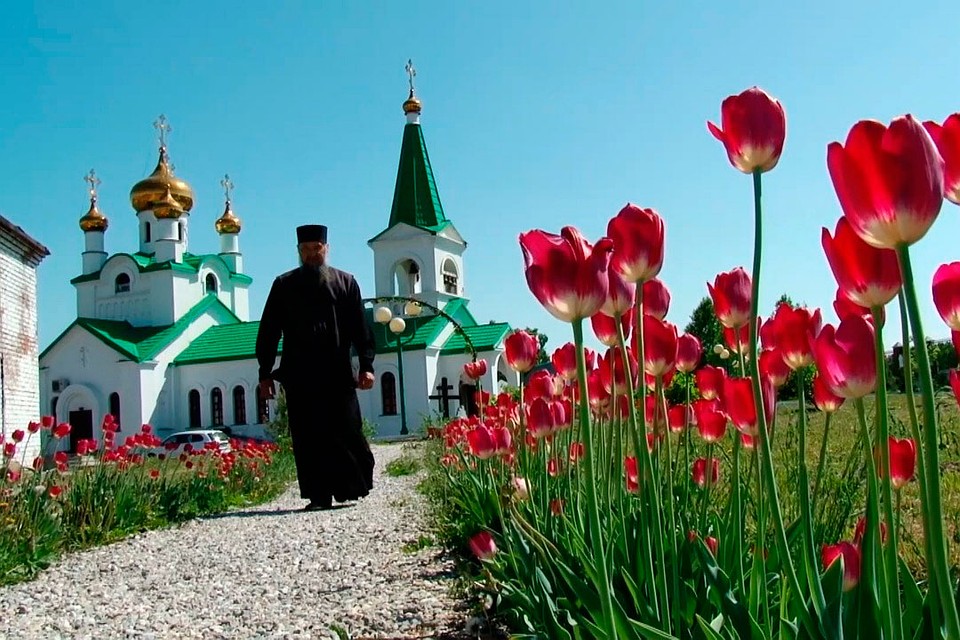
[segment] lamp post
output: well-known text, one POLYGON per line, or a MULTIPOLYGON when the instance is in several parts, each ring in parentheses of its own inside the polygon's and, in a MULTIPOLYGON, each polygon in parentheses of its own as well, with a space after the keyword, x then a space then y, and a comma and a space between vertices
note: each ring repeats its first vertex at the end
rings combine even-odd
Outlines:
MULTIPOLYGON (((406 323, 403 317, 398 316, 394 317, 389 307, 381 306, 374 310, 374 318, 376 322, 388 326, 390 331, 395 335, 396 341, 398 364, 398 383, 400 399, 401 429, 400 434, 405 435, 409 434, 406 419, 405 395, 403 365, 403 345, 402 336, 406 329, 406 323)), ((422 309, 421 305, 416 301, 410 300, 404 306, 404 314, 411 317, 415 317, 419 315, 422 309)), ((416 333, 410 335, 411 340, 416 333)))

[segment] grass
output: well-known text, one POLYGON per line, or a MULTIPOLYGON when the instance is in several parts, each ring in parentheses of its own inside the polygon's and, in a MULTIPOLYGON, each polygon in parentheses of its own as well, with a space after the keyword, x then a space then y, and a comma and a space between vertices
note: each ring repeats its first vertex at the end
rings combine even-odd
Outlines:
POLYGON ((385 467, 385 473, 390 477, 401 477, 413 475, 421 470, 422 464, 419 458, 409 453, 409 451, 405 451, 401 456, 389 462, 385 467))

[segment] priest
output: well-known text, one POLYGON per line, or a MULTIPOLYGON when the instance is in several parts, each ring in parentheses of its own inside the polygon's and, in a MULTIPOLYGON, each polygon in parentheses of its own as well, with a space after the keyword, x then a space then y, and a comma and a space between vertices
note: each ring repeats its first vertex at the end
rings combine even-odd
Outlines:
POLYGON ((301 497, 310 500, 304 510, 329 509, 333 503, 359 499, 372 490, 374 458, 362 430, 362 421, 356 389, 369 390, 374 384, 373 364, 375 345, 372 333, 366 322, 360 289, 353 275, 328 265, 327 227, 323 225, 306 225, 296 228, 300 266, 277 277, 274 281, 263 310, 256 342, 261 397, 272 398, 276 391, 275 382, 279 382, 284 390, 301 497), (281 336, 284 344, 280 364, 274 369, 281 336), (357 355, 358 367, 353 366, 353 355, 357 355))

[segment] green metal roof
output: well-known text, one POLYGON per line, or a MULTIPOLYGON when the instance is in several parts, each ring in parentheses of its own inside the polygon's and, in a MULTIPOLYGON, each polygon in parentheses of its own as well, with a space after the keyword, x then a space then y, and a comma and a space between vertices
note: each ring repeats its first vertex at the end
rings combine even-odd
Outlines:
POLYGON ((78 318, 49 346, 40 355, 41 359, 75 326, 80 326, 109 346, 128 358, 138 363, 150 360, 177 338, 193 322, 209 309, 226 313, 229 323, 239 323, 240 319, 213 294, 208 294, 173 324, 155 327, 135 327, 126 321, 108 320, 89 318, 78 318))
MULTIPOLYGON (((174 364, 183 365, 256 358, 256 340, 260 324, 259 320, 211 327, 198 337, 175 359, 174 364)), ((278 354, 282 353, 283 342, 281 338, 278 348, 278 354)))
POLYGON ((420 124, 407 123, 404 129, 396 183, 388 230, 401 222, 436 234, 449 224, 442 207, 420 124))
MULTIPOLYGON (((140 273, 164 270, 171 270, 186 273, 195 274, 199 272, 199 268, 203 261, 213 258, 220 261, 227 266, 221 257, 217 254, 193 254, 188 252, 183 254, 183 262, 166 261, 162 262, 157 262, 154 255, 140 252, 134 253, 120 253, 110 256, 109 261, 120 256, 125 256, 133 260, 136 264, 140 273)), ((75 284, 100 279, 101 270, 93 273, 80 275, 70 280, 71 284, 75 284)), ((247 284, 252 283, 252 278, 248 275, 230 271, 230 277, 231 281, 247 284)))
MULTIPOLYGON (((464 331, 470 339, 476 351, 486 351, 495 349, 511 329, 510 325, 506 323, 492 323, 488 324, 464 327, 464 331)), ((464 353, 468 351, 465 339, 461 333, 455 331, 440 350, 442 355, 458 353, 464 353)))

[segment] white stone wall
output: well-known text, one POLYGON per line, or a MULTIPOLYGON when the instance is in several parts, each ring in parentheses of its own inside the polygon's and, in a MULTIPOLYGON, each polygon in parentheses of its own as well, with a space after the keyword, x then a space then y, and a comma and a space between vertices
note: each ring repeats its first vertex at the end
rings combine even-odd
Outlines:
MULTIPOLYGON (((24 248, 12 237, 0 229, 0 354, 2 358, 2 396, 0 402, 0 432, 8 436, 15 429, 26 429, 29 422, 39 420, 40 408, 38 391, 39 379, 38 365, 37 290, 36 267, 24 260, 24 248)), ((33 438, 24 458, 29 462, 39 449, 39 439, 33 438)))
POLYGON ((448 257, 457 264, 460 292, 462 296, 464 280, 463 275, 464 270, 462 256, 465 246, 447 237, 433 235, 428 232, 401 223, 371 244, 374 253, 375 291, 378 296, 396 295, 395 273, 397 264, 409 259, 415 260, 420 268, 420 282, 421 292, 416 296, 428 302, 442 307, 452 296, 444 293, 441 272, 442 265, 448 257))

